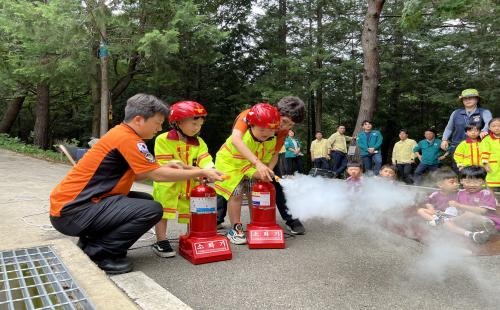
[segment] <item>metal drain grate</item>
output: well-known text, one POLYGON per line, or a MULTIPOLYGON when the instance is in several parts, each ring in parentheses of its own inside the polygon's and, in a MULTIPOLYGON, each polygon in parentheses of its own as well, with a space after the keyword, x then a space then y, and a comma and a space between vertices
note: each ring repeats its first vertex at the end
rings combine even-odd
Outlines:
POLYGON ((31 248, 13 250, 0 252, 0 310, 7 309, 11 310, 26 309, 95 309, 86 296, 83 291, 75 282, 60 259, 49 245, 31 248))

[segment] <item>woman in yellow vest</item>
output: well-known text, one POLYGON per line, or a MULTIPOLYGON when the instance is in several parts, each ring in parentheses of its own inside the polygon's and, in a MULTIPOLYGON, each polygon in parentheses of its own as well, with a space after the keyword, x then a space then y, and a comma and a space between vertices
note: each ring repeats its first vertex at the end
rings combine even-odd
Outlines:
MULTIPOLYGON (((244 194, 251 202, 250 192, 251 194, 252 179, 257 178, 261 178, 255 167, 256 162, 251 162, 242 155, 233 144, 232 136, 230 136, 222 146, 216 155, 216 169, 228 176, 225 180, 215 183, 215 189, 218 195, 223 196, 228 202, 228 208, 229 216, 232 227, 227 234, 229 241, 234 244, 246 244, 246 239, 241 221, 241 207, 244 194)), ((275 152, 276 142, 276 132, 279 128, 280 122, 280 115, 277 109, 269 104, 260 103, 253 106, 249 111, 245 119, 250 128, 243 135, 242 140, 249 150, 256 155, 257 160, 266 165, 270 163, 275 152)))
MULTIPOLYGON (((198 135, 204 122, 207 113, 204 107, 199 103, 192 101, 183 101, 171 105, 168 121, 174 129, 158 136, 155 141, 155 156, 157 160, 161 165, 174 162, 181 164, 186 170, 190 167, 199 167, 203 169, 210 169, 214 167, 213 161, 206 144, 198 135)), ((178 223, 189 223, 189 205, 191 189, 199 183, 195 180, 188 180, 176 182, 153 182, 153 195, 154 199, 162 204, 163 210, 163 216, 159 223, 155 226, 157 241, 152 247, 154 252, 161 257, 173 257, 176 253, 172 248, 167 238, 167 221, 175 218, 178 213, 178 223)))

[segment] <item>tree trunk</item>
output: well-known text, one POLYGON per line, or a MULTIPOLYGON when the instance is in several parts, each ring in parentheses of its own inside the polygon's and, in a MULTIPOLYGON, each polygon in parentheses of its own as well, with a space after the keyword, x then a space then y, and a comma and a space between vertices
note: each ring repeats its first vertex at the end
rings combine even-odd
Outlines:
POLYGON ((378 87, 380 75, 378 44, 378 29, 380 16, 385 0, 368 0, 368 7, 363 26, 362 36, 361 38, 362 42, 364 66, 362 86, 362 96, 356 126, 355 132, 358 132, 361 128, 362 120, 371 120, 376 106, 378 91, 378 87))
POLYGON ((25 96, 19 96, 21 97, 16 97, 8 107, 0 123, 0 133, 9 133, 21 109, 25 99, 25 96))
POLYGON ((34 144, 39 147, 43 149, 48 149, 48 143, 49 113, 49 86, 47 82, 43 82, 38 84, 36 89, 37 97, 37 104, 35 118, 36 118, 34 128, 34 144))
POLYGON ((95 61, 91 63, 90 72, 90 79, 91 97, 93 110, 92 123, 92 137, 96 138, 100 136, 100 113, 101 109, 100 96, 100 85, 99 87, 100 79, 100 64, 97 62, 99 50, 99 37, 95 37, 90 51, 95 61))
POLYGON ((278 67, 281 87, 285 88, 287 80, 287 64, 285 60, 287 53, 287 36, 288 32, 287 21, 287 0, 279 0, 279 17, 278 40, 278 46, 279 56, 281 59, 280 64, 278 67))
MULTIPOLYGON (((109 94, 108 71, 108 64, 109 58, 106 52, 101 50, 100 53, 101 89, 101 97, 100 120, 100 137, 106 134, 108 130, 109 116, 109 109, 110 105, 109 100, 109 94)), ((101 30, 102 40, 103 44, 106 45, 106 27, 104 26, 101 30)))
POLYGON ((322 75, 323 61, 323 26, 322 22, 323 14, 323 5, 322 1, 318 1, 316 16, 317 20, 317 44, 316 49, 317 53, 316 58, 316 79, 319 81, 316 90, 315 117, 315 125, 316 131, 322 131, 322 121, 323 99, 323 79, 322 75))

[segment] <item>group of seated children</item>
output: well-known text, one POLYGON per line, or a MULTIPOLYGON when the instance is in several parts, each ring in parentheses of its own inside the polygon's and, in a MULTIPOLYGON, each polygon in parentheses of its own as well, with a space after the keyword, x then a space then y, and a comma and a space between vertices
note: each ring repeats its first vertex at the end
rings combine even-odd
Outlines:
POLYGON ((476 243, 482 244, 488 241, 491 236, 497 232, 497 228, 500 228, 500 218, 496 212, 497 201, 493 192, 489 189, 485 188, 487 171, 481 166, 468 166, 461 169, 458 178, 454 172, 450 170, 440 170, 435 172, 434 176, 438 190, 430 195, 424 207, 418 209, 418 214, 432 226, 442 225, 446 230, 469 238, 476 243), (461 183, 463 189, 458 190, 461 183))
MULTIPOLYGON (((493 191, 485 188, 487 172, 483 166, 462 166, 458 177, 451 169, 443 169, 435 171, 432 176, 439 190, 432 193, 428 198, 424 207, 418 208, 417 213, 431 226, 441 225, 451 232, 470 238, 473 242, 481 244, 487 242, 500 228, 500 218, 496 212, 497 202, 493 191), (459 190, 460 183, 464 188, 459 190)), ((350 162, 347 167, 347 172, 349 176, 346 180, 354 190, 359 190, 362 183, 362 166, 356 162, 350 162)), ((396 173, 394 167, 390 165, 383 165, 378 176, 394 182, 396 173)))

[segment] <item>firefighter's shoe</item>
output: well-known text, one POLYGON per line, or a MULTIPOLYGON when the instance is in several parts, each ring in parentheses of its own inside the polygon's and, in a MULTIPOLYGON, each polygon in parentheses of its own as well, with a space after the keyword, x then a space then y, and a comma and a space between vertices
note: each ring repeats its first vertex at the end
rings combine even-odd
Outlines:
POLYGON ((292 234, 297 235, 301 235, 305 234, 305 229, 300 220, 296 219, 288 221, 287 221, 286 225, 292 234))
POLYGON ((177 254, 176 253, 172 248, 169 241, 167 240, 162 240, 153 244, 152 247, 153 252, 160 257, 167 258, 173 257, 177 254))
POLYGON ((241 223, 238 223, 234 225, 234 227, 227 232, 227 237, 231 243, 239 245, 248 243, 247 242, 246 236, 245 234, 241 223))
POLYGON ((482 244, 486 243, 489 239, 490 235, 487 231, 481 231, 477 232, 473 232, 470 236, 471 238, 475 243, 482 244))

